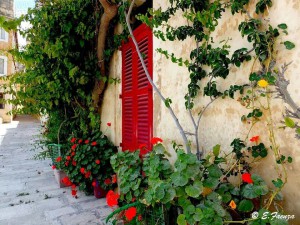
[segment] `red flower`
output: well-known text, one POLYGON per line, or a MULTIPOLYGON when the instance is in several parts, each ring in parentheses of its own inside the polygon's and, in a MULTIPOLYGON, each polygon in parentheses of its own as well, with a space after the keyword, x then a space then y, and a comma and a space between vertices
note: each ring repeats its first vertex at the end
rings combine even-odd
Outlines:
POLYGON ((138 216, 138 221, 142 221, 142 219, 143 219, 141 214, 139 215, 138 216))
POLYGON ((146 174, 143 170, 142 173, 142 177, 146 177, 146 174))
POLYGON ((153 137, 151 140, 151 143, 154 145, 158 144, 159 142, 163 142, 163 140, 162 139, 157 137, 153 137))
POLYGON ((89 142, 89 140, 85 140, 85 142, 83 143, 88 144, 89 142))
POLYGON ((89 172, 88 170, 85 174, 85 178, 89 178, 91 174, 90 170, 89 172))
POLYGON ((96 146, 97 145, 97 141, 96 143, 95 141, 91 143, 91 146, 96 146))
POLYGON ((75 144, 70 148, 73 150, 75 150, 77 146, 77 144, 75 144))
POLYGON ((104 180, 104 183, 107 185, 111 184, 111 180, 108 178, 104 180))
POLYGON ((139 147, 140 151, 141 150, 145 148, 147 149, 147 145, 145 144, 140 144, 139 147))
POLYGON ((76 189, 76 185, 74 183, 72 186, 72 189, 76 189))
POLYGON ((112 175, 112 183, 116 183, 117 181, 117 175, 115 174, 116 175, 112 175))
POLYGON ((259 140, 259 136, 254 136, 249 140, 252 142, 256 142, 256 144, 259 140))
POLYGON ((67 186, 73 185, 72 184, 72 183, 68 177, 64 177, 62 180, 62 184, 63 183, 67 186))
POLYGON ((251 174, 249 173, 245 173, 243 174, 242 175, 242 180, 247 183, 253 183, 253 181, 251 177, 251 174))
POLYGON ((93 187, 97 186, 96 185, 96 181, 93 181, 92 184, 93 187))
POLYGON ((106 196, 107 205, 111 207, 112 207, 118 204, 118 200, 120 196, 118 195, 120 194, 116 194, 111 190, 109 191, 108 192, 106 196))
POLYGON ((135 202, 136 200, 135 196, 134 198, 132 198, 131 202, 135 202))
POLYGON ((59 162, 63 159, 62 158, 60 155, 58 158, 57 156, 56 162, 59 162))
POLYGON ((95 163, 99 165, 100 164, 100 160, 98 158, 96 161, 95 159, 95 163))
POLYGON ((80 171, 83 175, 85 172, 85 168, 80 168, 80 171))
POLYGON ((72 195, 72 196, 76 196, 77 194, 77 190, 73 190, 71 191, 72 195))
POLYGON ((73 152, 72 151, 71 156, 73 156, 77 153, 73 152))
POLYGON ((73 137, 70 142, 73 143, 77 140, 75 139, 77 138, 73 137))
POLYGON ((70 156, 66 156, 66 159, 69 160, 72 158, 70 156))
POLYGON ((131 207, 126 210, 125 211, 125 216, 129 222, 130 221, 136 216, 137 211, 135 207, 131 207))
POLYGON ((108 122, 107 125, 108 126, 110 127, 111 126, 111 122, 108 122))
POLYGON ((65 166, 68 166, 69 165, 69 161, 67 161, 66 163, 65 161, 65 166))
POLYGON ((73 160, 72 163, 73 166, 76 166, 77 165, 76 161, 73 160))
POLYGON ((52 168, 53 170, 57 168, 56 167, 55 165, 52 165, 52 168))
POLYGON ((81 144, 83 141, 81 138, 78 142, 78 144, 81 144))

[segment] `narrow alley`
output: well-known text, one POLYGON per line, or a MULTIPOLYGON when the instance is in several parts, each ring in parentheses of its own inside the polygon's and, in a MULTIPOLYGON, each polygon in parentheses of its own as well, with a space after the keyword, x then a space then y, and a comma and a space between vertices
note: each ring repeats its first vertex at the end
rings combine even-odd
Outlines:
POLYGON ((36 160, 32 158, 39 150, 37 145, 41 127, 39 121, 28 116, 18 116, 11 124, 0 124, 0 225, 89 225, 104 224, 107 215, 111 212, 104 199, 97 199, 93 196, 85 196, 83 192, 78 192, 78 200, 72 197, 70 188, 59 188, 50 165, 50 160, 36 160))

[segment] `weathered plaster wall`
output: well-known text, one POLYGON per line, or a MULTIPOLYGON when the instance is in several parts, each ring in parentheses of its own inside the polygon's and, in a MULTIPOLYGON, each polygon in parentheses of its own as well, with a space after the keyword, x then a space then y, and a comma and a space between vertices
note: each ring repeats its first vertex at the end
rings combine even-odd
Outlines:
MULTIPOLYGON (((187 91, 187 85, 189 81, 189 76, 186 68, 177 66, 155 51, 158 48, 166 49, 179 57, 189 59, 189 53, 196 43, 192 40, 181 42, 163 42, 154 38, 154 80, 162 92, 164 96, 172 99, 172 106, 180 122, 186 131, 193 132, 192 124, 184 105, 184 96, 187 91)), ((221 144, 223 150, 229 151, 231 141, 237 137, 245 139, 250 125, 243 124, 239 118, 249 112, 235 100, 229 99, 219 99, 212 104, 204 114, 200 124, 199 136, 201 149, 206 153, 210 151, 214 145, 221 144)), ((300 4, 298 0, 288 0, 284 1, 274 0, 273 6, 265 16, 270 18, 270 22, 274 27, 281 23, 287 23, 289 35, 283 36, 278 42, 289 40, 296 44, 296 48, 291 51, 286 50, 283 45, 277 45, 277 61, 279 65, 293 61, 285 76, 290 80, 289 91, 300 106, 300 93, 298 88, 300 84, 300 4)), ((283 191, 285 202, 284 208, 288 214, 293 214, 297 217, 290 224, 300 224, 300 194, 299 190, 300 184, 300 141, 294 138, 293 130, 286 129, 285 131, 276 130, 277 141, 280 146, 282 155, 292 155, 294 162, 288 168, 289 177, 288 182, 283 191)), ((102 128, 115 144, 119 147, 122 132, 121 101, 118 96, 121 92, 121 84, 109 84, 104 96, 104 105, 102 113, 102 128), (111 122, 112 126, 107 129, 106 122, 111 122)), ((183 144, 181 136, 163 102, 159 98, 154 92, 154 135, 163 138, 175 160, 175 153, 171 148, 170 142, 174 140, 179 144, 183 144)), ((245 46, 251 48, 245 37, 243 40, 237 29, 244 16, 239 14, 233 16, 227 11, 219 22, 219 29, 214 32, 215 43, 232 38, 228 43, 231 47, 231 52, 245 46)), ((252 62, 244 64, 241 68, 232 67, 228 79, 218 81, 226 89, 231 83, 243 84, 247 81, 251 68, 252 62)), ((278 177, 275 170, 273 157, 270 153, 268 158, 257 165, 256 171, 266 179, 271 186, 271 179, 278 177)), ((121 55, 118 50, 113 57, 109 77, 121 79, 121 55)), ((274 114, 274 122, 279 126, 285 106, 281 100, 277 99, 272 101, 272 107, 274 114)), ((264 143, 268 143, 268 137, 266 129, 266 122, 257 124, 249 136, 259 135, 264 143)), ((195 114, 207 104, 209 100, 201 97, 201 92, 194 111, 195 114)), ((172 25, 178 26, 187 22, 179 13, 172 21, 172 25)), ((155 8, 167 6, 167 0, 160 0, 153 3, 155 8)), ((191 144, 195 145, 194 139, 190 136, 191 144)))
MULTIPOLYGON (((281 23, 287 23, 289 35, 285 36, 278 40, 277 51, 277 61, 279 66, 293 61, 285 76, 290 80, 289 91, 296 102, 300 105, 300 93, 298 88, 300 84, 300 2, 297 0, 289 0, 285 1, 273 1, 273 6, 265 16, 270 18, 271 25, 275 27, 281 23), (295 43, 297 47, 290 51, 286 50, 284 46, 279 44, 279 42, 289 40, 295 43)), ((246 136, 250 125, 243 124, 240 119, 242 115, 249 112, 235 100, 228 99, 228 100, 219 99, 212 104, 204 114, 200 124, 200 138, 201 148, 206 152, 210 151, 214 145, 221 144, 223 150, 230 150, 230 144, 234 137, 239 137, 243 140, 246 136)), ((154 53, 154 79, 161 89, 164 95, 172 99, 172 106, 177 115, 179 120, 184 127, 186 131, 193 131, 192 125, 184 106, 184 95, 187 91, 187 85, 189 80, 186 68, 176 66, 159 53, 154 53)), ((288 182, 283 191, 285 202, 284 208, 289 214, 293 214, 297 217, 290 224, 300 224, 300 194, 299 190, 300 184, 300 141, 296 139, 293 130, 286 129, 285 131, 280 130, 276 130, 276 137, 282 154, 292 156, 294 160, 293 164, 288 166, 288 182)), ((251 48, 246 38, 242 39, 237 27, 245 17, 239 14, 232 16, 230 12, 225 12, 219 23, 219 28, 213 34, 216 45, 219 41, 233 38, 227 42, 231 47, 231 52, 244 46, 251 48)), ((156 94, 154 94, 154 134, 164 139, 168 143, 173 140, 183 144, 182 139, 170 116, 165 107, 156 94)), ((154 48, 159 48, 166 49, 179 57, 188 58, 190 50, 195 46, 194 41, 176 42, 164 42, 154 39, 154 48)), ((231 83, 243 84, 248 78, 252 66, 252 62, 243 65, 241 68, 232 67, 228 79, 218 81, 227 89, 231 83)), ((269 153, 269 157, 261 163, 257 164, 256 171, 266 179, 271 186, 271 179, 276 179, 275 165, 273 156, 269 153)), ((286 105, 279 99, 272 100, 272 108, 275 123, 278 128, 286 105)), ((250 136, 259 135, 264 143, 268 143, 268 136, 265 122, 258 123, 250 134, 250 136)), ((173 25, 181 25, 185 23, 185 19, 181 15, 177 15, 172 21, 173 25)), ((154 8, 166 7, 167 1, 163 0, 161 1, 154 1, 154 8)), ((208 101, 207 99, 199 98, 196 109, 201 109, 208 101)), ((248 7, 253 10, 253 4, 248 7)), ((194 145, 194 140, 190 138, 193 143, 194 145)))

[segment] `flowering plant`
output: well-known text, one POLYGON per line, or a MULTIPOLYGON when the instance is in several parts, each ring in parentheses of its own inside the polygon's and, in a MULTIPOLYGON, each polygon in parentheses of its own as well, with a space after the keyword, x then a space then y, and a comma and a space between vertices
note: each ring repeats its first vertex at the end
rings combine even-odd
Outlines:
MULTIPOLYGON (((251 218, 251 213, 257 211, 261 214, 268 211, 267 205, 269 203, 272 191, 260 176, 250 173, 251 167, 253 161, 266 156, 266 149, 262 143, 259 143, 259 137, 256 136, 250 140, 248 148, 246 143, 236 138, 231 144, 233 149, 231 154, 221 154, 220 145, 214 147, 212 153, 207 155, 204 159, 198 160, 196 155, 189 153, 185 153, 181 147, 174 144, 174 147, 177 153, 177 159, 173 166, 166 156, 167 151, 161 141, 154 143, 153 150, 144 155, 142 160, 139 156, 139 150, 132 152, 127 151, 118 153, 111 158, 111 163, 120 180, 119 194, 111 193, 107 196, 107 202, 111 207, 119 206, 124 209, 118 213, 128 221, 134 221, 134 224, 143 224, 143 218, 147 218, 146 214, 147 210, 140 210, 137 208, 126 211, 124 205, 129 204, 133 201, 137 201, 145 207, 155 209, 162 205, 170 211, 170 205, 178 207, 176 220, 169 223, 182 225, 191 224, 216 224, 233 223, 237 221, 250 224, 264 224, 259 217, 255 220, 251 218), (118 196, 113 198, 113 201, 110 196, 118 196), (130 214, 128 218, 125 215, 130 214)), ((287 224, 286 221, 276 219, 273 223, 287 224)), ((280 180, 273 182, 275 186, 280 184, 280 180)), ((280 202, 280 196, 276 196, 277 204, 280 202)))
POLYGON ((110 188, 114 185, 112 181, 114 173, 110 164, 110 157, 117 152, 117 149, 108 139, 101 131, 93 131, 89 136, 79 137, 74 136, 70 137, 69 142, 68 149, 63 156, 56 158, 58 168, 64 170, 73 184, 79 187, 79 189, 84 191, 87 193, 92 193, 92 186, 95 185, 95 179, 97 180, 102 188, 106 190, 110 188))

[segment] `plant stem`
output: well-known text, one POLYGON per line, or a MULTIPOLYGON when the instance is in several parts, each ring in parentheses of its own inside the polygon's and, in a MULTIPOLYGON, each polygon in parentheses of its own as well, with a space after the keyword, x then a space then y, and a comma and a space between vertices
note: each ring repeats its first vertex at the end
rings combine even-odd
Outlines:
MULTIPOLYGON (((130 17, 135 1, 136 0, 132 0, 132 1, 129 8, 127 15, 125 11, 126 23, 126 24, 133 42, 140 60, 145 73, 148 80, 151 85, 155 91, 159 96, 161 100, 165 103, 166 102, 166 98, 165 98, 157 87, 154 83, 145 64, 143 57, 141 53, 137 42, 133 34, 132 27, 131 29, 130 22, 130 17)), ((186 149, 187 149, 187 153, 191 153, 190 145, 189 145, 187 137, 183 129, 171 106, 167 107, 176 125, 179 130, 185 145, 186 149)))

